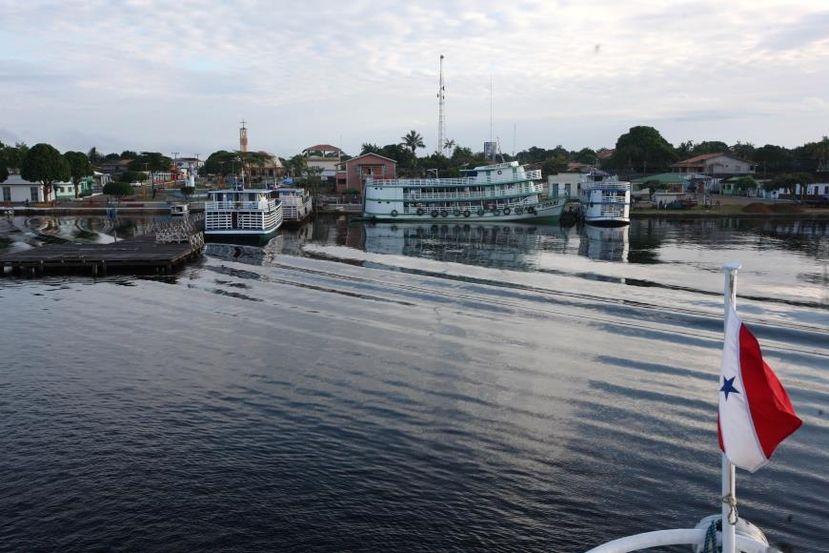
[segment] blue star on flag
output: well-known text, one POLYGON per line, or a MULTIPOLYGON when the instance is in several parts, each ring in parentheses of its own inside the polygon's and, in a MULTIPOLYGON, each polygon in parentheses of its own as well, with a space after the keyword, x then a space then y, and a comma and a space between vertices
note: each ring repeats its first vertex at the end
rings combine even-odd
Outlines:
POLYGON ((735 388, 733 384, 736 377, 729 378, 724 378, 724 382, 722 388, 721 386, 720 391, 725 393, 725 400, 727 401, 729 393, 735 393, 739 394, 740 392, 735 388))

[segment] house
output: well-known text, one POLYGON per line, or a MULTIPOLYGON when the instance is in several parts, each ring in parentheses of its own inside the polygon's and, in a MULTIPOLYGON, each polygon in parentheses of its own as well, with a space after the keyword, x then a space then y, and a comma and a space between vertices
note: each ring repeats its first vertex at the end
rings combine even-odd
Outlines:
POLYGON ((547 176, 547 183, 543 185, 544 192, 547 196, 555 198, 565 196, 572 198, 578 199, 580 195, 580 188, 579 184, 584 178, 584 174, 580 172, 563 172, 547 176))
MULTIPOLYGON (((2 192, 0 199, 4 203, 24 203, 29 202, 36 203, 49 202, 55 199, 53 189, 48 189, 45 198, 42 184, 38 182, 32 182, 24 179, 18 174, 12 174, 4 181, 0 183, 0 192, 2 192)), ((71 183, 60 182, 53 186, 58 186, 71 185, 71 183)))
POLYGON ((200 160, 195 157, 181 157, 173 159, 172 175, 179 179, 187 178, 192 173, 196 176, 200 168, 204 165, 204 161, 200 160))
POLYGON ((387 157, 374 153, 368 153, 352 158, 341 164, 336 176, 336 191, 341 193, 351 190, 355 190, 362 195, 364 185, 366 177, 391 179, 396 178, 396 161, 387 157))
POLYGON ((258 162, 251 161, 247 163, 247 169, 251 182, 263 182, 270 181, 274 182, 284 175, 284 168, 279 158, 271 153, 260 151, 258 158, 262 161, 258 162))
MULTIPOLYGON (((75 188, 72 182, 66 183, 55 183, 53 186, 57 200, 75 199, 75 188)), ((94 181, 93 177, 85 177, 80 180, 78 188, 78 197, 82 197, 91 195, 93 191, 94 181)))
POLYGON ((93 193, 102 193, 103 187, 111 182, 111 177, 109 174, 103 173, 99 171, 93 171, 93 193))
POLYGON ((615 149, 601 148, 596 152, 597 158, 601 161, 611 159, 615 152, 615 149))
POLYGON ((323 180, 334 181, 339 164, 340 165, 343 153, 340 148, 327 144, 317 144, 306 148, 301 152, 306 159, 306 166, 310 169, 318 170, 323 180))
POLYGON ((694 173, 706 175, 714 177, 723 177, 743 175, 749 175, 754 173, 754 167, 750 162, 742 160, 725 153, 720 152, 700 155, 675 163, 671 165, 672 169, 677 173, 694 173))
POLYGON ((98 170, 101 172, 115 177, 130 170, 129 166, 132 160, 128 159, 119 159, 115 160, 103 161, 98 164, 98 170))

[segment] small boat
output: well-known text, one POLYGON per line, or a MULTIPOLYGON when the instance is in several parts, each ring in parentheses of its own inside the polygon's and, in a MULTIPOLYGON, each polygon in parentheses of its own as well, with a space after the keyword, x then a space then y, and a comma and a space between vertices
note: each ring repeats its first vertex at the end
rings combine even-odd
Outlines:
POLYGON ((225 189, 208 191, 205 203, 205 236, 209 239, 226 239, 263 240, 271 238, 283 222, 283 214, 282 205, 274 191, 269 189, 246 189, 241 187, 236 189, 225 189))
POLYGON ((274 189, 282 205, 284 218, 285 222, 302 222, 311 216, 313 208, 311 195, 305 188, 280 186, 274 189))
POLYGON ((541 170, 527 170, 515 161, 490 165, 486 165, 463 171, 460 178, 443 178, 389 179, 368 177, 365 182, 363 212, 364 217, 377 220, 490 222, 557 222, 567 200, 566 196, 546 199, 542 197, 542 184, 534 182, 541 179, 541 170))
POLYGON ((630 208, 631 198, 630 183, 625 181, 619 181, 617 177, 600 170, 594 170, 589 173, 579 182, 581 209, 582 216, 588 225, 603 226, 623 226, 630 224, 630 208))
POLYGON ((189 211, 188 204, 179 203, 175 203, 170 205, 170 215, 174 217, 182 217, 188 215, 189 211))

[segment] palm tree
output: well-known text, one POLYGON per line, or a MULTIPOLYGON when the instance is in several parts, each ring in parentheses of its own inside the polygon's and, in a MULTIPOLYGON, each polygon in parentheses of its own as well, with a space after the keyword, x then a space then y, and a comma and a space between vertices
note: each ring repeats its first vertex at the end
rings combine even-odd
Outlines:
POLYGON ((411 150, 412 154, 416 154, 416 149, 421 148, 425 148, 422 136, 414 130, 410 130, 405 136, 401 137, 402 142, 401 145, 405 146, 411 150))
POLYGON ((457 142, 453 139, 446 139, 443 146, 444 150, 447 150, 451 152, 455 147, 457 142))

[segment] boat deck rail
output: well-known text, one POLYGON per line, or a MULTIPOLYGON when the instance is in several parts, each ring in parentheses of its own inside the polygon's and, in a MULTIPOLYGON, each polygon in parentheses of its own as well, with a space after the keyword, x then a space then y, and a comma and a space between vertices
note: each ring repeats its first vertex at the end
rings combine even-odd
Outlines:
POLYGON ((404 199, 408 201, 429 200, 443 200, 450 201, 508 197, 541 193, 543 188, 539 185, 532 184, 528 185, 521 185, 507 189, 492 189, 478 192, 474 191, 452 192, 424 192, 418 191, 408 192, 404 194, 404 199))
POLYGON ((262 200, 260 201, 208 201, 204 202, 205 210, 213 211, 222 210, 250 210, 269 211, 274 209, 281 203, 274 200, 262 200))
POLYGON ((366 177, 366 186, 391 186, 416 188, 421 187, 449 187, 486 186, 496 184, 520 183, 541 179, 541 170, 526 171, 524 175, 515 175, 509 174, 497 175, 492 178, 474 177, 442 178, 388 178, 366 177))
POLYGON ((590 190, 625 191, 630 190, 630 182, 618 182, 596 181, 589 181, 582 184, 581 188, 584 190, 590 190))

